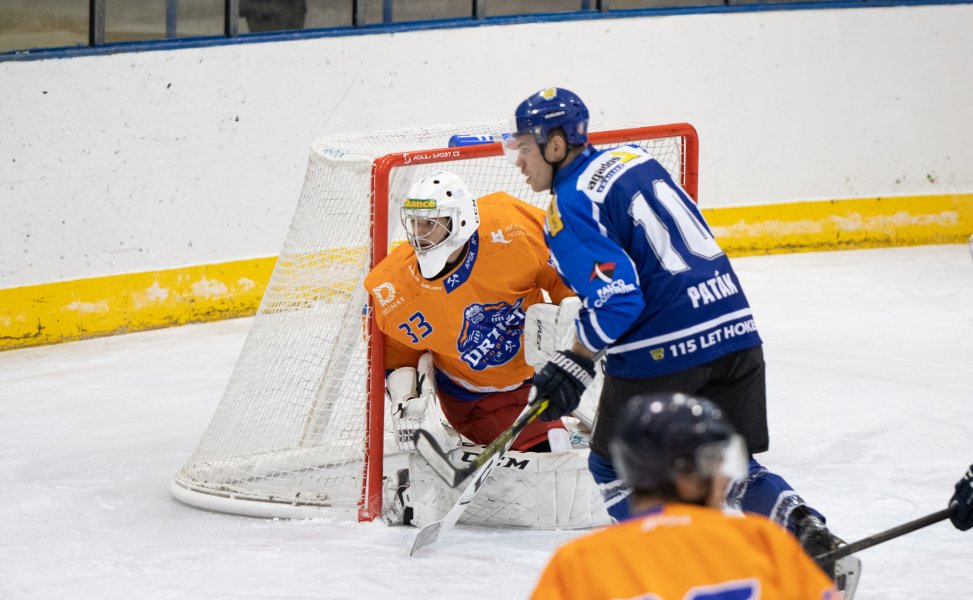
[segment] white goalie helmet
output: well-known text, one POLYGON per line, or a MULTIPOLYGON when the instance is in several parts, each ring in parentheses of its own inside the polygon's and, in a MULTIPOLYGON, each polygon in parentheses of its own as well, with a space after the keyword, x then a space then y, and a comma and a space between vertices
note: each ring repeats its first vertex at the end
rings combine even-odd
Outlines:
POLYGON ((400 216, 409 242, 415 251, 422 276, 430 280, 443 270, 450 255, 465 244, 477 229, 480 220, 476 200, 460 177, 452 173, 438 172, 423 178, 413 184, 400 210, 400 216))

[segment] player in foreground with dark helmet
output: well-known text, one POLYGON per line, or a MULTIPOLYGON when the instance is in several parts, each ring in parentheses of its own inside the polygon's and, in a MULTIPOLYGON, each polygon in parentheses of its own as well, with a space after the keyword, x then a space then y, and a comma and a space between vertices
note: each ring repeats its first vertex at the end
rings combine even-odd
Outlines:
POLYGON ((705 399, 681 394, 656 393, 637 396, 626 404, 611 444, 611 456, 626 485, 633 489, 630 498, 632 516, 627 520, 570 542, 558 549, 544 570, 531 599, 673 598, 710 597, 797 599, 843 598, 826 574, 807 555, 793 537, 777 525, 758 515, 726 515, 720 510, 729 482, 746 474, 748 457, 742 437, 725 421, 720 409, 705 399))

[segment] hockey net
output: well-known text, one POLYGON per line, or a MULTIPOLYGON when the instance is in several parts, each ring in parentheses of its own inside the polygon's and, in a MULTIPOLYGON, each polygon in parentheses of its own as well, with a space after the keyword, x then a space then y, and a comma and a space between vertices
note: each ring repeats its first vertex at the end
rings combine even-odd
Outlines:
MULTIPOLYGON (((477 197, 500 190, 545 209, 550 195, 531 192, 518 169, 503 158, 500 143, 444 148, 452 134, 489 136, 506 130, 506 123, 480 122, 331 136, 312 143, 304 185, 286 240, 221 401, 201 441, 170 487, 175 498, 205 509, 253 516, 298 518, 345 513, 366 521, 380 515, 383 470, 393 458, 385 454, 395 450, 385 409, 381 335, 370 316, 374 309, 363 286, 364 276, 404 237, 397 211, 413 180, 444 169, 457 173, 477 197)), ((647 127, 605 126, 591 132, 591 142, 602 148, 631 142, 648 149, 678 180, 695 200, 699 146, 694 128, 686 124, 647 127)))

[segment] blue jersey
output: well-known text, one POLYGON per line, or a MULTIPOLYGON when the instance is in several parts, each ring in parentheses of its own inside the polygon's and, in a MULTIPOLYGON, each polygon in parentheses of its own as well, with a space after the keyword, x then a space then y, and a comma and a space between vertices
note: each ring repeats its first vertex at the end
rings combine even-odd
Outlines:
POLYGON ((545 224, 545 236, 558 272, 584 302, 577 324, 578 339, 592 352, 607 347, 606 372, 621 378, 650 377, 683 370, 761 343, 747 299, 728 259, 715 240, 696 205, 659 162, 637 145, 598 151, 591 146, 557 173, 545 224))

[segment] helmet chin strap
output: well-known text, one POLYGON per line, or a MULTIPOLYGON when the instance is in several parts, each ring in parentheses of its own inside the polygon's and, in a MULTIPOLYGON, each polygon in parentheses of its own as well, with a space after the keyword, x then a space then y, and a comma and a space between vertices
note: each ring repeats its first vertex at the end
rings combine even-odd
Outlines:
POLYGON ((580 147, 570 145, 562 134, 562 138, 564 141, 566 150, 563 158, 556 162, 549 161, 546 156, 546 151, 547 145, 551 138, 550 135, 544 143, 539 143, 538 146, 541 152, 541 156, 546 163, 552 166, 552 170, 550 191, 553 193, 554 181, 559 171, 571 155, 573 148, 580 147))
POLYGON ((546 152, 547 144, 550 139, 549 137, 548 140, 538 146, 541 151, 542 157, 546 163, 552 166, 551 185, 551 190, 553 194, 553 183, 556 176, 570 152, 566 152, 565 157, 557 162, 552 162, 547 159, 546 152))

